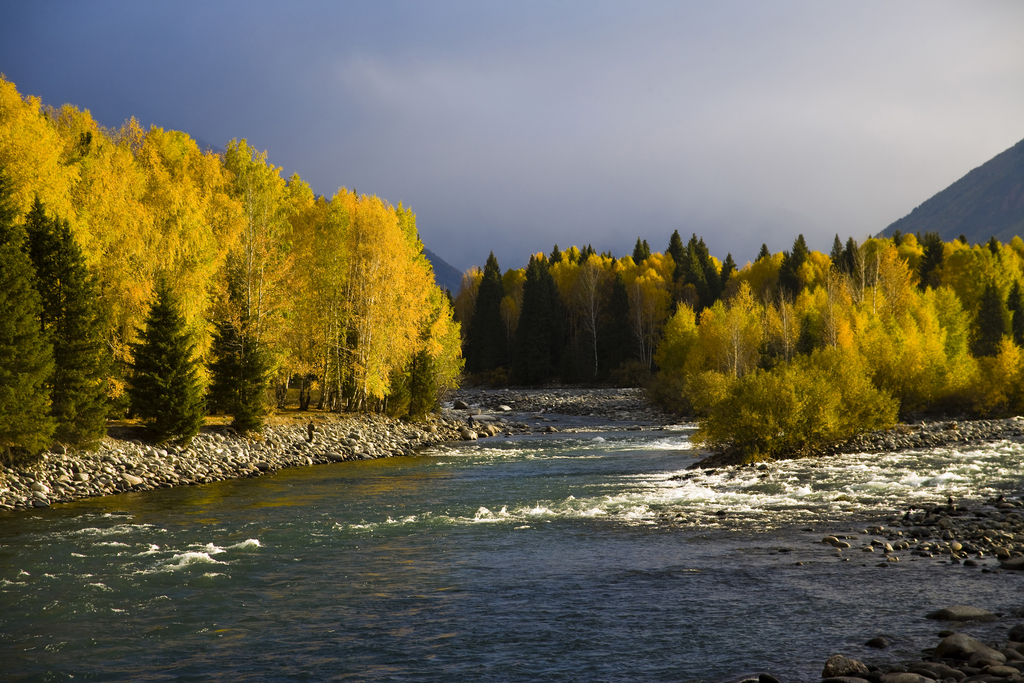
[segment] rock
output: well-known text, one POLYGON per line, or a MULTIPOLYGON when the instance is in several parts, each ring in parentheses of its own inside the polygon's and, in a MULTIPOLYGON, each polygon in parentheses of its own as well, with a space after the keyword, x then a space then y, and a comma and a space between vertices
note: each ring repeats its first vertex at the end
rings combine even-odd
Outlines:
POLYGON ((768 673, 760 673, 758 677, 759 683, 781 683, 778 679, 772 675, 768 673))
POLYGON ((1024 624, 1018 624, 1010 629, 1008 635, 1008 640, 1015 642, 1024 642, 1024 624))
POLYGON ((347 459, 345 456, 340 454, 330 452, 323 454, 325 458, 333 462, 343 462, 347 459))
POLYGON ((478 436, 476 432, 468 429, 464 427, 460 432, 460 436, 463 441, 468 441, 477 440, 478 436))
POLYGON ((74 481, 81 482, 89 482, 89 474, 85 472, 77 472, 74 476, 74 481))
POLYGON ((889 642, 883 637, 879 636, 871 639, 865 643, 865 646, 880 649, 885 649, 889 647, 889 642))
POLYGON ((911 669, 912 673, 917 673, 923 676, 937 680, 944 680, 950 678, 954 679, 959 682, 966 678, 966 674, 943 663, 929 662, 923 662, 914 665, 911 669))
POLYGON ((1011 570, 1024 570, 1024 556, 1019 556, 1019 557, 1003 560, 1000 565, 1000 568, 1011 570))
POLYGON ((996 615, 991 613, 986 610, 974 607, 962 605, 956 605, 949 607, 934 611, 925 615, 927 619, 954 621, 993 621, 997 619, 996 615))
POLYGON ((137 486, 142 484, 145 482, 142 478, 126 473, 121 476, 122 481, 126 483, 129 486, 137 486))
POLYGON ((869 669, 861 662, 838 654, 830 657, 826 663, 822 673, 822 678, 829 678, 850 676, 854 676, 858 674, 869 674, 869 669))
POLYGON ((1002 654, 988 647, 979 641, 965 634, 955 633, 944 638, 935 649, 934 654, 935 659, 949 659, 968 660, 977 653, 998 655, 1004 663, 1005 658, 1002 654))
POLYGON ((934 679, 910 672, 883 674, 880 678, 880 683, 934 683, 934 679))
POLYGON ((50 489, 45 485, 37 481, 32 483, 30 487, 32 491, 46 494, 50 493, 50 489))
POLYGON ((470 406, 462 400, 455 400, 453 403, 453 408, 457 410, 467 410, 470 406))
POLYGON ((260 461, 253 464, 257 469, 262 472, 268 472, 271 468, 270 464, 264 461, 260 461))
POLYGON ((850 544, 837 538, 834 536, 828 536, 822 539, 822 543, 831 545, 832 547, 840 549, 847 548, 851 548, 850 544))
POLYGON ((983 673, 987 675, 997 676, 1007 678, 1014 676, 1019 676, 1021 672, 1015 667, 1003 665, 991 665, 984 668, 983 673))
POLYGON ((869 683, 869 680, 864 678, 849 676, 833 676, 822 680, 821 683, 869 683))

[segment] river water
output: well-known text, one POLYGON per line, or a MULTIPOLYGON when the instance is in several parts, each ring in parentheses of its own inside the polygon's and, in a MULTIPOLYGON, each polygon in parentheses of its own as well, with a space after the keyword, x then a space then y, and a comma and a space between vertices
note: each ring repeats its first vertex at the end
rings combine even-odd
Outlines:
MULTIPOLYGON (((878 557, 852 549, 841 553, 819 543, 825 533, 853 532, 900 517, 907 504, 1020 493, 1024 487, 1024 446, 1006 442, 967 451, 949 449, 786 462, 764 471, 748 468, 695 475, 685 469, 696 457, 686 427, 665 431, 564 434, 489 440, 440 449, 415 456, 292 469, 261 478, 100 498, 0 516, 0 680, 267 681, 711 681, 749 671, 769 671, 784 681, 818 681, 825 658, 838 652, 880 664, 910 659, 935 643, 940 625, 922 618, 930 610, 961 602, 1008 614, 1024 606, 1024 573, 989 572, 922 558, 876 567, 878 557), (895 644, 883 653, 861 645, 878 634, 895 644)), ((998 634, 1013 620, 967 628, 979 638, 998 634)))

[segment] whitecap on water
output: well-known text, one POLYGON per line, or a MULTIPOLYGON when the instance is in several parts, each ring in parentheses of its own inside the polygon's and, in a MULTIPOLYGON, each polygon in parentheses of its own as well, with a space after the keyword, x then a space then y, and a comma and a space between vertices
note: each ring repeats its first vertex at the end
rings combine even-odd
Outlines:
POLYGON ((166 560, 160 562, 152 569, 141 573, 169 572, 182 569, 186 567, 198 564, 225 564, 215 559, 205 552, 193 551, 188 551, 176 554, 166 560))

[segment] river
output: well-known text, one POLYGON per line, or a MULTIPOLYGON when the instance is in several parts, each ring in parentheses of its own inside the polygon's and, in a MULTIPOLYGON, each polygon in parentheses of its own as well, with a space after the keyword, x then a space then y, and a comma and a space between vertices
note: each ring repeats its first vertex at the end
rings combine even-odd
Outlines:
MULTIPOLYGON (((825 658, 837 652, 881 664, 919 657, 920 648, 934 646, 939 625, 922 617, 928 611, 961 602, 1008 614, 1024 606, 1024 572, 991 572, 908 555, 887 568, 855 547, 842 553, 819 543, 827 533, 861 534, 865 526, 898 520, 905 505, 1024 491, 1024 446, 1009 441, 965 451, 950 449, 799 461, 695 475, 684 469, 696 459, 685 426, 673 430, 544 435, 489 440, 437 449, 421 455, 284 470, 261 478, 111 496, 0 516, 0 679, 15 681, 328 681, 710 681, 748 671, 768 671, 783 681, 818 681, 825 658), (862 645, 877 634, 892 639, 893 648, 877 652, 862 645)), ((1008 623, 967 627, 977 637, 993 636, 1008 623)))

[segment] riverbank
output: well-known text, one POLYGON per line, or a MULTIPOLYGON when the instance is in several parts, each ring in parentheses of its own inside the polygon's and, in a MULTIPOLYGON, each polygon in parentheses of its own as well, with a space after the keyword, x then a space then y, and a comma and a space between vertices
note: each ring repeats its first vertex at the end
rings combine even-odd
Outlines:
POLYGON ((455 392, 450 403, 422 423, 410 423, 376 414, 286 413, 275 415, 257 438, 239 436, 226 425, 208 424, 187 446, 155 445, 147 442, 140 426, 112 426, 97 452, 49 452, 32 466, 0 469, 0 511, 39 508, 89 497, 260 476, 285 468, 408 455, 443 443, 517 434, 575 432, 591 429, 637 429, 669 423, 673 417, 652 406, 641 389, 573 389, 557 388, 538 390, 469 390, 455 392), (588 418, 587 424, 566 422, 566 416, 588 418), (309 422, 314 425, 313 440, 309 440, 309 422))

